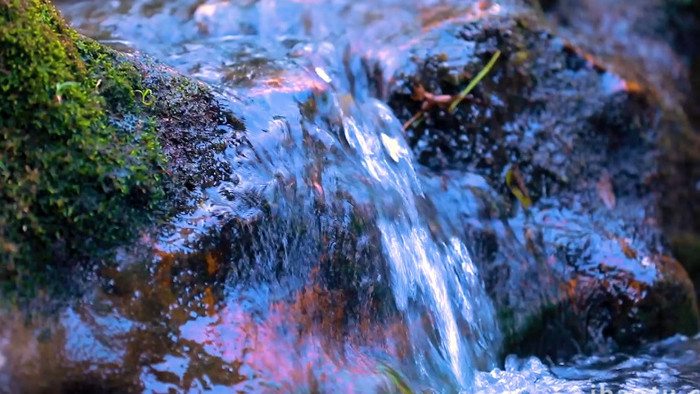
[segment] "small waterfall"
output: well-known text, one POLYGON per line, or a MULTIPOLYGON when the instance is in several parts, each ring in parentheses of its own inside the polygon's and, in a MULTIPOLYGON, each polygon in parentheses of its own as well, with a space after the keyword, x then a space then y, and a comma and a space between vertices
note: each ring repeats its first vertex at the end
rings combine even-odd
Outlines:
MULTIPOLYGON (((401 123, 384 103, 367 95, 368 81, 360 62, 349 60, 346 52, 327 42, 314 45, 305 44, 296 50, 297 62, 308 70, 309 77, 325 87, 315 92, 321 115, 316 115, 315 137, 326 142, 330 139, 345 152, 326 166, 336 166, 341 171, 328 171, 327 177, 362 177, 363 181, 349 187, 351 193, 360 193, 378 212, 378 227, 381 232, 383 252, 390 267, 392 291, 397 305, 409 327, 418 373, 428 380, 438 375, 452 381, 456 387, 468 388, 479 362, 484 367, 493 367, 493 352, 499 337, 494 310, 479 280, 477 269, 470 256, 467 248, 457 237, 433 235, 428 227, 428 219, 421 213, 420 205, 429 198, 422 192, 411 151, 404 137, 401 123), (317 121, 321 117, 338 128, 317 121)), ((345 179, 340 181, 347 187, 351 182, 345 179)))
MULTIPOLYGON (((425 198, 418 182, 410 150, 402 134, 402 126, 388 107, 375 99, 369 99, 363 104, 358 106, 356 114, 343 114, 344 137, 374 181, 373 185, 377 190, 376 196, 384 196, 376 201, 384 251, 391 266, 392 288, 396 303, 402 312, 411 315, 422 309, 430 313, 437 336, 435 346, 440 357, 447 362, 458 385, 466 387, 473 376, 476 358, 485 356, 495 338, 494 312, 479 282, 477 270, 465 245, 457 237, 436 241, 428 230, 426 218, 422 217, 417 207, 417 198, 425 198)), ((434 333, 419 331, 411 333, 416 343, 421 343, 420 337, 432 337, 434 333)))
MULTIPOLYGON (((401 123, 384 103, 370 95, 370 83, 362 59, 362 53, 384 54, 378 59, 391 71, 398 61, 395 45, 401 36, 415 29, 414 20, 420 8, 392 4, 390 9, 400 17, 401 27, 380 23, 366 26, 377 39, 370 43, 359 40, 362 29, 343 31, 343 15, 353 15, 352 20, 371 12, 370 4, 358 3, 342 12, 335 12, 330 4, 264 1, 259 3, 260 30, 257 36, 228 35, 206 41, 207 45, 189 47, 209 59, 207 64, 231 64, 232 70, 246 62, 252 63, 247 72, 237 71, 224 78, 227 68, 199 67, 195 76, 220 89, 224 95, 246 107, 238 113, 244 120, 254 152, 241 162, 234 152, 230 157, 242 181, 275 202, 286 218, 314 214, 302 199, 333 198, 329 190, 341 189, 363 204, 370 204, 377 212, 377 226, 381 234, 381 249, 388 264, 394 301, 409 332, 411 345, 411 365, 401 365, 402 371, 433 387, 468 389, 478 368, 490 369, 495 366, 495 350, 500 337, 493 307, 484 290, 466 245, 450 234, 433 234, 421 206, 431 202, 422 190, 411 151, 404 137, 401 123), (275 191, 278 179, 288 180, 297 201, 278 201, 285 198, 275 191), (289 19, 289 14, 310 14, 312 32, 300 32, 298 19, 289 19), (324 147, 320 152, 313 148, 314 143, 324 147)), ((287 259, 289 265, 300 264, 296 255, 287 259)), ((224 202, 219 209, 231 204, 224 202)))

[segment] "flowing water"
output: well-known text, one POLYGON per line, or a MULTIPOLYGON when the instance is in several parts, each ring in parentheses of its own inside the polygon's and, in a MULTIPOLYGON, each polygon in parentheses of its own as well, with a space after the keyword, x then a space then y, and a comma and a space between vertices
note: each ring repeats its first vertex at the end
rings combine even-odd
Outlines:
MULTIPOLYGON (((507 358, 502 370, 496 354, 500 339, 494 311, 481 283, 467 246, 447 231, 436 231, 431 223, 443 220, 427 214, 430 203, 398 120, 381 99, 392 72, 407 60, 401 48, 446 20, 467 21, 485 12, 500 13, 499 5, 439 0, 366 2, 341 0, 177 1, 114 0, 57 3, 81 31, 121 50, 136 48, 212 86, 246 126, 248 143, 222 152, 232 163, 236 178, 206 190, 208 198, 197 211, 177 219, 172 229, 155 242, 158 252, 146 266, 127 256, 107 284, 62 313, 53 335, 65 356, 80 368, 96 364, 148 392, 251 391, 397 391, 399 387, 440 392, 590 392, 603 386, 614 391, 657 387, 689 391, 700 383, 698 339, 677 337, 630 355, 575 359, 570 364, 548 365, 537 359, 507 358), (204 257, 208 267, 234 262, 238 267, 223 287, 203 281, 187 268, 167 279, 161 274, 179 264, 176 256, 208 249, 198 239, 207 234, 234 233, 222 239, 242 245, 225 258, 204 257), (345 251, 345 242, 353 242, 352 251, 360 266, 350 289, 339 277, 340 294, 309 285, 330 252, 345 251), (345 307, 355 301, 338 301, 352 291, 366 293, 374 309, 351 308, 357 316, 348 316, 345 307), (369 221, 351 241, 336 235, 338 226, 350 226, 369 221), (232 218, 249 225, 216 228, 232 218), (375 78, 368 78, 377 68, 384 72, 375 78)), ((40 355, 55 348, 37 342, 30 351, 40 355)))

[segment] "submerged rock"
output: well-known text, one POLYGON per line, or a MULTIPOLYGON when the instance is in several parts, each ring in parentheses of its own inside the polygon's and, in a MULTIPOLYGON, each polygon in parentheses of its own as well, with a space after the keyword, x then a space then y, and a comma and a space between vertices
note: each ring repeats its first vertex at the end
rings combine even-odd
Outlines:
MULTIPOLYGON (((0 323, 0 355, 6 362, 0 365, 0 381, 12 392, 113 392, 238 390, 242 391, 291 390, 345 390, 352 385, 389 391, 393 384, 378 364, 363 352, 365 346, 387 346, 387 337, 403 349, 409 347, 399 322, 378 329, 378 309, 386 307, 387 296, 371 277, 371 268, 383 266, 355 256, 365 254, 377 259, 376 241, 352 239, 338 222, 322 218, 316 230, 299 218, 284 218, 267 213, 248 221, 192 217, 177 228, 182 231, 202 220, 216 222, 177 249, 163 242, 152 244, 144 243, 123 251, 120 265, 100 271, 101 283, 89 296, 89 302, 75 302, 54 317, 35 317, 28 324, 21 313, 6 313, 0 323), (327 237, 328 244, 318 242, 317 236, 327 237)), ((331 208, 339 216, 350 220, 351 212, 338 212, 348 206, 331 208)))
POLYGON ((498 50, 502 55, 488 75, 451 114, 446 105, 433 105, 420 120, 407 124, 407 136, 419 161, 444 179, 428 181, 438 216, 444 219, 435 228, 452 227, 472 241, 477 251, 475 256, 500 315, 500 322, 507 337, 504 350, 565 358, 581 351, 600 351, 613 346, 628 346, 681 332, 691 334, 698 330, 698 315, 693 286, 683 268, 670 256, 658 224, 665 199, 655 193, 658 173, 667 167, 661 158, 670 132, 685 125, 685 119, 672 112, 649 86, 612 71, 607 65, 551 31, 536 11, 524 6, 489 5, 468 23, 445 23, 416 40, 410 50, 413 59, 397 73, 388 101, 404 122, 425 107, 416 93, 422 89, 437 96, 457 95, 498 50), (464 198, 474 201, 470 209, 464 198))

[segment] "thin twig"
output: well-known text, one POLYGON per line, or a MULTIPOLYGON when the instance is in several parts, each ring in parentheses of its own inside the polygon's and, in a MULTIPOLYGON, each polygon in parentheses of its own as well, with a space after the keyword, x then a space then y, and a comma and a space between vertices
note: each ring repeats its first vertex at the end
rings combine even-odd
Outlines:
POLYGON ((492 57, 485 67, 478 73, 476 77, 472 79, 465 89, 458 95, 456 97, 449 107, 448 109, 449 113, 453 113, 456 108, 459 104, 474 88, 486 75, 492 68, 499 57, 502 51, 497 50, 492 57))
POLYGON ((418 111, 415 115, 406 122, 405 122, 403 126, 403 130, 406 131, 412 124, 420 119, 423 115, 423 111, 418 111))

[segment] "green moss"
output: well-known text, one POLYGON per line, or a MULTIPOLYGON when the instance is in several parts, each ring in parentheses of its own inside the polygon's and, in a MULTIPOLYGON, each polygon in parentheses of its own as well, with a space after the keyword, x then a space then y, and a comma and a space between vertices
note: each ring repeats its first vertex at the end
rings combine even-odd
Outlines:
POLYGON ((145 114, 141 104, 134 97, 134 90, 141 88, 141 76, 132 65, 119 61, 116 53, 80 36, 68 27, 46 0, 0 0, 0 199, 0 277, 4 284, 23 285, 25 279, 42 280, 40 273, 55 270, 62 262, 92 256, 135 235, 139 227, 151 219, 163 195, 162 182, 164 159, 156 135, 154 121, 145 114))

